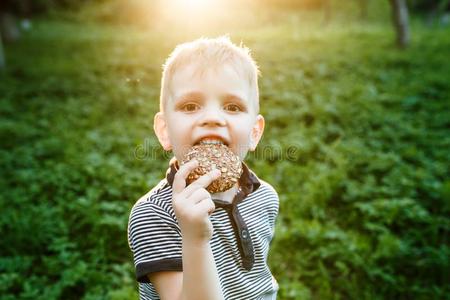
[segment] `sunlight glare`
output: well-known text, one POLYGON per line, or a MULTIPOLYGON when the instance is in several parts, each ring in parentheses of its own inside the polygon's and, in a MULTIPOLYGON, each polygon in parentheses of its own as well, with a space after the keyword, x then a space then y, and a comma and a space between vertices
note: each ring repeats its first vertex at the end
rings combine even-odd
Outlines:
POLYGON ((222 0, 168 0, 163 2, 161 9, 161 12, 165 19, 172 23, 172 25, 178 25, 185 30, 188 29, 195 30, 199 28, 205 28, 221 19, 227 12, 226 5, 226 1, 222 0))
POLYGON ((171 1, 173 6, 176 6, 182 10, 186 13, 197 13, 204 14, 209 12, 207 11, 213 10, 218 5, 220 1, 218 0, 173 0, 171 1))

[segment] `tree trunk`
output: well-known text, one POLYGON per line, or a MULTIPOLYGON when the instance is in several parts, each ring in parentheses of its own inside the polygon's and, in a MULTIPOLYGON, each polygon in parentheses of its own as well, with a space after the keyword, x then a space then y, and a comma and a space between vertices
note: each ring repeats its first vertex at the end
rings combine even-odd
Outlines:
POLYGON ((0 11, 0 31, 2 34, 4 43, 12 42, 18 40, 20 37, 20 30, 18 26, 16 18, 13 14, 7 12, 1 13, 0 11))
POLYGON ((396 31, 397 39, 397 45, 402 48, 404 48, 408 46, 410 39, 409 25, 408 18, 408 10, 406 0, 389 0, 392 8, 392 17, 394 26, 396 31))
POLYGON ((0 34, 0 71, 3 71, 4 70, 6 65, 5 61, 5 57, 3 47, 3 45, 1 33, 0 34))
POLYGON ((331 5, 330 0, 322 0, 323 18, 322 22, 325 26, 326 25, 330 22, 331 18, 331 5))
POLYGON ((359 0, 360 10, 360 19, 363 20, 367 19, 368 15, 368 4, 369 0, 359 0))

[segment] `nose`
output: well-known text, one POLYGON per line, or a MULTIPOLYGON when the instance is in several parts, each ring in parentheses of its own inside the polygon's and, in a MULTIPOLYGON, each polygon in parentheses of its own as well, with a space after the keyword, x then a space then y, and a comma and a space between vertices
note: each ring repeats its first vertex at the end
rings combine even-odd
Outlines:
POLYGON ((213 106, 211 105, 204 110, 204 112, 201 116, 199 122, 201 126, 225 126, 226 122, 223 113, 220 108, 220 107, 213 106))

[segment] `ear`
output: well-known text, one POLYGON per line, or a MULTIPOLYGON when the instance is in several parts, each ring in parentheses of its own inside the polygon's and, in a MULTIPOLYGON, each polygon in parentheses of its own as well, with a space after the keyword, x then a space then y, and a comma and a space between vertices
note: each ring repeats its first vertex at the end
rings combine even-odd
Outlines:
POLYGON ((265 121, 263 116, 259 114, 256 118, 255 123, 252 129, 251 133, 250 142, 250 146, 249 150, 251 151, 255 151, 256 147, 258 144, 263 134, 264 129, 265 125, 265 121))
POLYGON ((165 151, 168 151, 172 149, 172 146, 170 142, 167 125, 164 114, 161 112, 159 112, 155 115, 154 120, 154 131, 160 143, 165 151))

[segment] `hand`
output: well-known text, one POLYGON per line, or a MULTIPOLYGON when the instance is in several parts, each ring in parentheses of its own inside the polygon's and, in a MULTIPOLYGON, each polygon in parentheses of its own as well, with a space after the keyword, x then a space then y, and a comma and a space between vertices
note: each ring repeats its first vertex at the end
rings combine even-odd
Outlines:
POLYGON ((173 188, 172 204, 180 226, 183 238, 187 241, 203 243, 208 242, 212 238, 213 232, 213 228, 208 216, 216 209, 210 194, 205 188, 213 181, 219 178, 221 174, 219 170, 214 170, 202 176, 186 187, 186 179, 191 171, 198 167, 198 163, 195 159, 181 166, 175 175, 172 188, 173 188))

